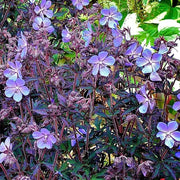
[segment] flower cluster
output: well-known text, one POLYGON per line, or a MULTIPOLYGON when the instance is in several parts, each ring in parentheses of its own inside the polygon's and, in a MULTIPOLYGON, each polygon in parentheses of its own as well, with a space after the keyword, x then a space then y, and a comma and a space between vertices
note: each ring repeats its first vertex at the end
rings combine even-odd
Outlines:
POLYGON ((51 6, 51 1, 42 0, 40 6, 36 6, 34 10, 34 11, 38 16, 34 18, 33 25, 32 25, 34 30, 39 31, 41 31, 51 33, 54 31, 54 27, 51 24, 51 22, 49 18, 52 18, 53 16, 53 12, 52 10, 48 10, 51 6))
POLYGON ((4 75, 9 79, 6 82, 7 87, 6 88, 5 93, 6 97, 12 97, 13 95, 13 99, 17 102, 20 102, 22 99, 22 95, 27 96, 29 94, 30 90, 25 86, 25 82, 22 78, 21 71, 22 64, 18 61, 15 61, 15 63, 11 62, 8 62, 10 68, 8 68, 4 71, 4 75))
POLYGON ((89 4, 89 0, 72 0, 72 3, 78 10, 82 10, 83 8, 83 6, 87 6, 89 4))

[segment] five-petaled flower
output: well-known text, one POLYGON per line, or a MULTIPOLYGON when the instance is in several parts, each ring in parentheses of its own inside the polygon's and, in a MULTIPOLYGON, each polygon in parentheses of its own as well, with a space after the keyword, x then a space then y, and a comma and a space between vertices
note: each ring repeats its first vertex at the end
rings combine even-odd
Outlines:
POLYGON ((63 29, 61 34, 62 36, 62 41, 66 43, 66 42, 70 42, 71 38, 71 34, 68 28, 66 26, 65 28, 67 29, 63 29))
POLYGON ((98 73, 98 71, 100 71, 100 75, 103 76, 107 77, 109 75, 110 71, 108 67, 105 66, 109 65, 113 65, 115 62, 115 61, 114 57, 110 56, 108 56, 108 52, 104 51, 100 52, 99 52, 98 56, 96 55, 92 56, 88 61, 89 63, 93 64, 93 68, 92 73, 93 75, 97 75, 98 73))
POLYGON ((90 42, 91 42, 92 36, 92 32, 93 34, 92 28, 90 22, 88 22, 87 27, 88 25, 88 30, 83 31, 82 37, 85 41, 85 47, 88 47, 90 42))
MULTIPOLYGON (((77 140, 79 141, 83 138, 83 134, 86 135, 86 131, 83 129, 79 129, 77 133, 76 134, 77 140)), ((75 147, 76 141, 75 135, 70 135, 71 140, 71 144, 72 148, 74 145, 75 147)))
POLYGON ((40 14, 40 15, 43 19, 45 14, 48 18, 51 18, 53 16, 53 12, 54 11, 50 10, 47 9, 51 7, 51 1, 47 0, 49 1, 43 0, 42 1, 39 8, 39 6, 36 6, 34 10, 37 15, 40 14))
POLYGON ((150 79, 153 81, 161 81, 161 79, 159 75, 156 71, 160 68, 160 62, 162 58, 162 55, 157 53, 152 54, 152 53, 149 49, 145 49, 142 54, 143 57, 138 57, 136 61, 136 65, 139 67, 143 67, 142 71, 145 75, 147 73, 151 73, 150 75, 150 79))
POLYGON ((10 142, 10 137, 7 137, 4 144, 4 142, 1 142, 0 147, 0 153, 1 151, 0 158, 0 163, 1 163, 6 159, 10 152, 12 152, 12 144, 10 142))
POLYGON ((179 151, 175 153, 175 156, 180 159, 180 145, 178 148, 179 151))
MULTIPOLYGON (((180 101, 175 102, 173 105, 173 109, 176 111, 180 110, 180 101)), ((180 92, 177 96, 178 99, 180 100, 180 92)))
POLYGON ((26 58, 27 50, 27 42, 26 38, 23 34, 23 32, 21 32, 21 38, 18 39, 18 45, 17 52, 18 52, 15 58, 16 59, 20 58, 19 57, 19 56, 23 59, 25 56, 26 58))
POLYGON ((51 21, 47 18, 43 18, 38 16, 38 17, 35 18, 33 24, 33 29, 36 30, 45 31, 49 33, 52 33, 54 31, 54 27, 52 26, 51 25, 51 21))
POLYGON ((72 0, 72 3, 78 10, 82 10, 83 8, 83 6, 87 6, 89 4, 89 0, 72 0))
POLYGON ((112 35, 114 38, 113 42, 115 47, 119 47, 121 44, 123 39, 123 35, 120 30, 116 27, 115 29, 112 29, 112 35))
POLYGON ((25 97, 26 96, 29 94, 30 90, 25 86, 23 85, 25 85, 25 81, 19 78, 17 78, 16 81, 9 79, 6 81, 6 84, 7 86, 5 92, 6 97, 12 97, 13 95, 13 99, 17 102, 20 102, 22 99, 22 93, 25 97))
POLYGON ((136 58, 142 51, 142 46, 141 46, 137 44, 139 43, 135 42, 129 46, 125 53, 125 55, 131 56, 132 59, 136 58))
POLYGON ((113 6, 108 9, 103 9, 101 10, 101 14, 105 16, 104 17, 100 19, 100 24, 102 25, 106 25, 104 24, 108 23, 109 28, 115 28, 118 24, 118 20, 119 22, 122 18, 122 14, 119 12, 118 12, 116 7, 114 6, 113 6))
POLYGON ((170 148, 172 148, 174 145, 175 141, 178 141, 179 143, 180 139, 180 132, 175 130, 179 129, 178 128, 178 123, 175 121, 170 121, 172 122, 168 122, 168 125, 162 122, 159 122, 157 126, 157 128, 160 132, 159 131, 156 135, 157 138, 158 136, 161 140, 165 140, 165 145, 169 147, 170 148))
POLYGON ((145 85, 143 86, 142 86, 140 90, 140 94, 136 94, 136 97, 139 103, 143 103, 142 104, 139 108, 139 112, 144 114, 145 113, 147 112, 149 106, 152 111, 155 105, 155 101, 154 99, 150 99, 147 95, 146 93, 146 89, 145 85))
POLYGON ((37 147, 40 149, 45 149, 43 148, 51 149, 53 145, 54 144, 56 143, 56 139, 52 133, 50 133, 50 131, 45 128, 43 128, 39 131, 32 132, 34 133, 32 134, 33 138, 37 140, 37 147))
POLYGON ((11 79, 15 81, 18 77, 22 79, 21 70, 22 65, 19 61, 15 61, 15 63, 9 61, 8 64, 10 67, 11 68, 7 68, 4 72, 4 76, 5 76, 9 79, 11 79))

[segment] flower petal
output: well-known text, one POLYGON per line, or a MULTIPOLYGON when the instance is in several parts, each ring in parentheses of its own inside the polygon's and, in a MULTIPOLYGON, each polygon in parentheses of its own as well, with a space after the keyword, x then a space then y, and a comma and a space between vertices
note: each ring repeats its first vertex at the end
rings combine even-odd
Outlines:
POLYGON ((23 86, 19 87, 20 90, 23 95, 26 96, 28 95, 30 91, 29 88, 26 87, 26 86, 23 86))
POLYGON ((177 97, 180 101, 180 92, 177 96, 177 97))
POLYGON ((25 85, 25 81, 22 79, 18 78, 16 81, 17 86, 20 87, 25 85))
POLYGON ((12 76, 13 72, 12 69, 8 68, 6 70, 5 69, 3 73, 4 75, 4 76, 8 78, 12 76))
POLYGON ((37 147, 40 149, 44 149, 46 147, 46 143, 44 142, 44 138, 41 138, 37 140, 37 147))
POLYGON ((0 163, 1 163, 6 159, 7 155, 8 154, 2 153, 0 155, 0 163))
POLYGON ((14 88, 7 88, 5 91, 6 98, 7 97, 12 97, 16 90, 15 86, 14 88))
POLYGON ((19 90, 18 92, 15 92, 13 96, 13 98, 16 102, 20 102, 22 99, 22 94, 19 90))
POLYGON ((92 56, 88 61, 88 63, 95 64, 99 62, 98 56, 96 55, 92 56))
POLYGON ((175 142, 169 135, 165 140, 165 145, 169 147, 170 148, 172 148, 174 146, 174 142, 175 142))
POLYGON ((99 64, 95 64, 93 68, 92 73, 93 75, 97 75, 99 70, 99 64))
POLYGON ((0 152, 3 152, 7 150, 7 149, 4 142, 1 142, 0 147, 0 152))
POLYGON ((107 77, 108 76, 110 72, 109 68, 102 66, 100 66, 100 75, 103 76, 107 77))
POLYGON ((163 42, 160 46, 158 53, 160 54, 164 54, 164 53, 168 52, 168 48, 167 47, 163 42))
POLYGON ((161 122, 159 122, 157 126, 157 129, 160 131, 167 133, 168 131, 168 127, 165 123, 161 122))
POLYGON ((46 28, 46 31, 51 34, 54 30, 55 30, 53 26, 50 26, 46 28))
POLYGON ((108 19, 107 17, 102 17, 104 18, 101 18, 99 22, 100 22, 101 25, 105 25, 107 23, 108 19))
POLYGON ((162 55, 157 53, 154 53, 152 57, 152 62, 160 62, 162 58, 162 55))
POLYGON ((109 9, 110 14, 116 14, 117 12, 117 7, 115 6, 111 6, 109 9))
POLYGON ((146 103, 142 103, 144 104, 139 107, 139 112, 143 114, 147 112, 148 106, 148 102, 144 102, 146 103))
POLYGON ((53 144, 56 143, 57 140, 56 139, 51 133, 48 138, 48 140, 50 140, 53 144))
POLYGON ((36 131, 32 133, 33 138, 35 139, 39 139, 45 136, 41 133, 42 132, 36 131))
POLYGON ((109 28, 115 28, 116 27, 118 23, 113 19, 109 19, 108 24, 109 28))
POLYGON ((146 65, 142 70, 142 71, 144 74, 149 73, 153 72, 152 71, 152 65, 146 65))
POLYGON ((53 16, 53 11, 51 10, 45 10, 44 13, 48 18, 52 18, 53 16))
POLYGON ((168 132, 172 132, 176 130, 177 130, 178 126, 178 123, 176 121, 172 121, 168 123, 168 132))
POLYGON ((89 4, 89 0, 82 0, 82 2, 83 6, 87 6, 89 4))
POLYGON ((47 9, 51 7, 51 1, 47 1, 45 4, 45 8, 47 9))
POLYGON ((98 56, 100 60, 103 60, 107 57, 108 53, 109 52, 104 51, 100 51, 102 52, 99 52, 98 56))
POLYGON ((149 49, 145 49, 142 54, 144 58, 149 59, 151 59, 152 53, 149 49))
POLYGON ((104 64, 108 65, 112 65, 116 62, 115 61, 114 57, 110 56, 109 56, 106 58, 105 59, 103 62, 104 64))
POLYGON ((161 140, 164 140, 166 137, 166 133, 162 132, 158 132, 156 135, 156 137, 160 137, 161 140))
POLYGON ((173 108, 176 112, 177 111, 180 109, 180 101, 178 101, 173 104, 173 108))
POLYGON ((14 81, 10 79, 9 78, 6 82, 7 87, 16 87, 16 85, 15 81, 14 81))
POLYGON ((158 73, 156 72, 152 72, 150 75, 150 80, 153 81, 162 81, 162 80, 158 73))
POLYGON ((120 37, 113 40, 113 42, 115 47, 119 47, 121 44, 123 39, 124 38, 120 37))
POLYGON ((143 103, 146 99, 145 97, 139 94, 136 94, 136 97, 139 103, 143 103))
POLYGON ((32 25, 34 30, 39 30, 39 27, 37 23, 33 23, 32 25))
POLYGON ((10 137, 7 137, 5 141, 5 144, 9 150, 10 146, 10 137))
POLYGON ((52 149, 52 142, 51 141, 47 141, 45 144, 45 147, 48 149, 52 149))
POLYGON ((130 55, 134 52, 137 47, 137 43, 133 43, 133 44, 129 46, 125 54, 126 55, 130 55))
POLYGON ((72 139, 71 140, 71 146, 74 147, 76 143, 76 140, 72 139))
POLYGON ((160 63, 159 62, 155 62, 151 64, 152 66, 153 72, 156 72, 160 67, 160 63))
POLYGON ((178 131, 173 132, 171 133, 171 137, 174 137, 172 138, 179 142, 180 140, 180 132, 178 131))
POLYGON ((122 14, 119 12, 116 13, 112 16, 115 20, 120 21, 122 18, 122 14))
POLYGON ((136 61, 136 65, 139 67, 145 66, 145 65, 149 63, 150 62, 146 59, 141 57, 138 57, 136 61))
POLYGON ((78 10, 82 10, 83 8, 82 3, 77 3, 76 7, 78 10))
POLYGON ((110 14, 110 13, 109 9, 102 9, 101 12, 101 14, 105 16, 109 16, 110 14))
POLYGON ((34 10, 36 14, 39 14, 41 10, 39 6, 36 6, 34 10))

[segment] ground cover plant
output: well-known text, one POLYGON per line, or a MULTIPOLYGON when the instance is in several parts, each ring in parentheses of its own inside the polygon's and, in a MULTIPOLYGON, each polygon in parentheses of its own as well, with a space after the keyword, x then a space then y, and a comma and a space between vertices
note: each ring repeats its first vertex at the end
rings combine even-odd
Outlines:
MULTIPOLYGON (((111 3, 102 1, 76 0, 53 1, 47 0, 22 0, 18 1, 0 1, 1 18, 0 29, 0 125, 0 179, 15 180, 35 180, 78 179, 97 180, 104 179, 109 180, 172 179, 178 179, 180 170, 180 134, 179 127, 180 97, 180 89, 174 86, 180 81, 180 61, 173 52, 178 51, 179 31, 178 27, 171 40, 172 33, 167 35, 167 29, 155 34, 149 32, 149 28, 137 35, 132 35, 134 29, 121 26, 128 13, 124 10, 120 11, 122 7, 130 6, 129 10, 136 11, 139 19, 143 16, 142 22, 149 17, 145 12, 144 16, 138 5, 136 10, 130 5, 131 1, 126 2, 126 6, 118 2, 111 3), (141 41, 146 37, 146 44, 141 41)), ((154 2, 144 0, 139 2, 144 6, 154 2)), ((153 24, 146 25, 142 23, 141 27, 151 27, 153 24)), ((174 11, 179 9, 172 3, 174 11)), ((155 5, 159 6, 167 2, 163 2, 155 5)), ((164 6, 170 8, 169 4, 164 6)))

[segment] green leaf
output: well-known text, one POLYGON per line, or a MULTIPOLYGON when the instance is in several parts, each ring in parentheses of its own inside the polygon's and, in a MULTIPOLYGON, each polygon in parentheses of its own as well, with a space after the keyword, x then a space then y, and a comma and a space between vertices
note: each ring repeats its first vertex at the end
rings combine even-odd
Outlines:
POLYGON ((159 36, 171 36, 175 34, 176 35, 180 34, 178 33, 180 32, 178 27, 168 27, 170 28, 166 28, 162 29, 159 33, 159 36))

